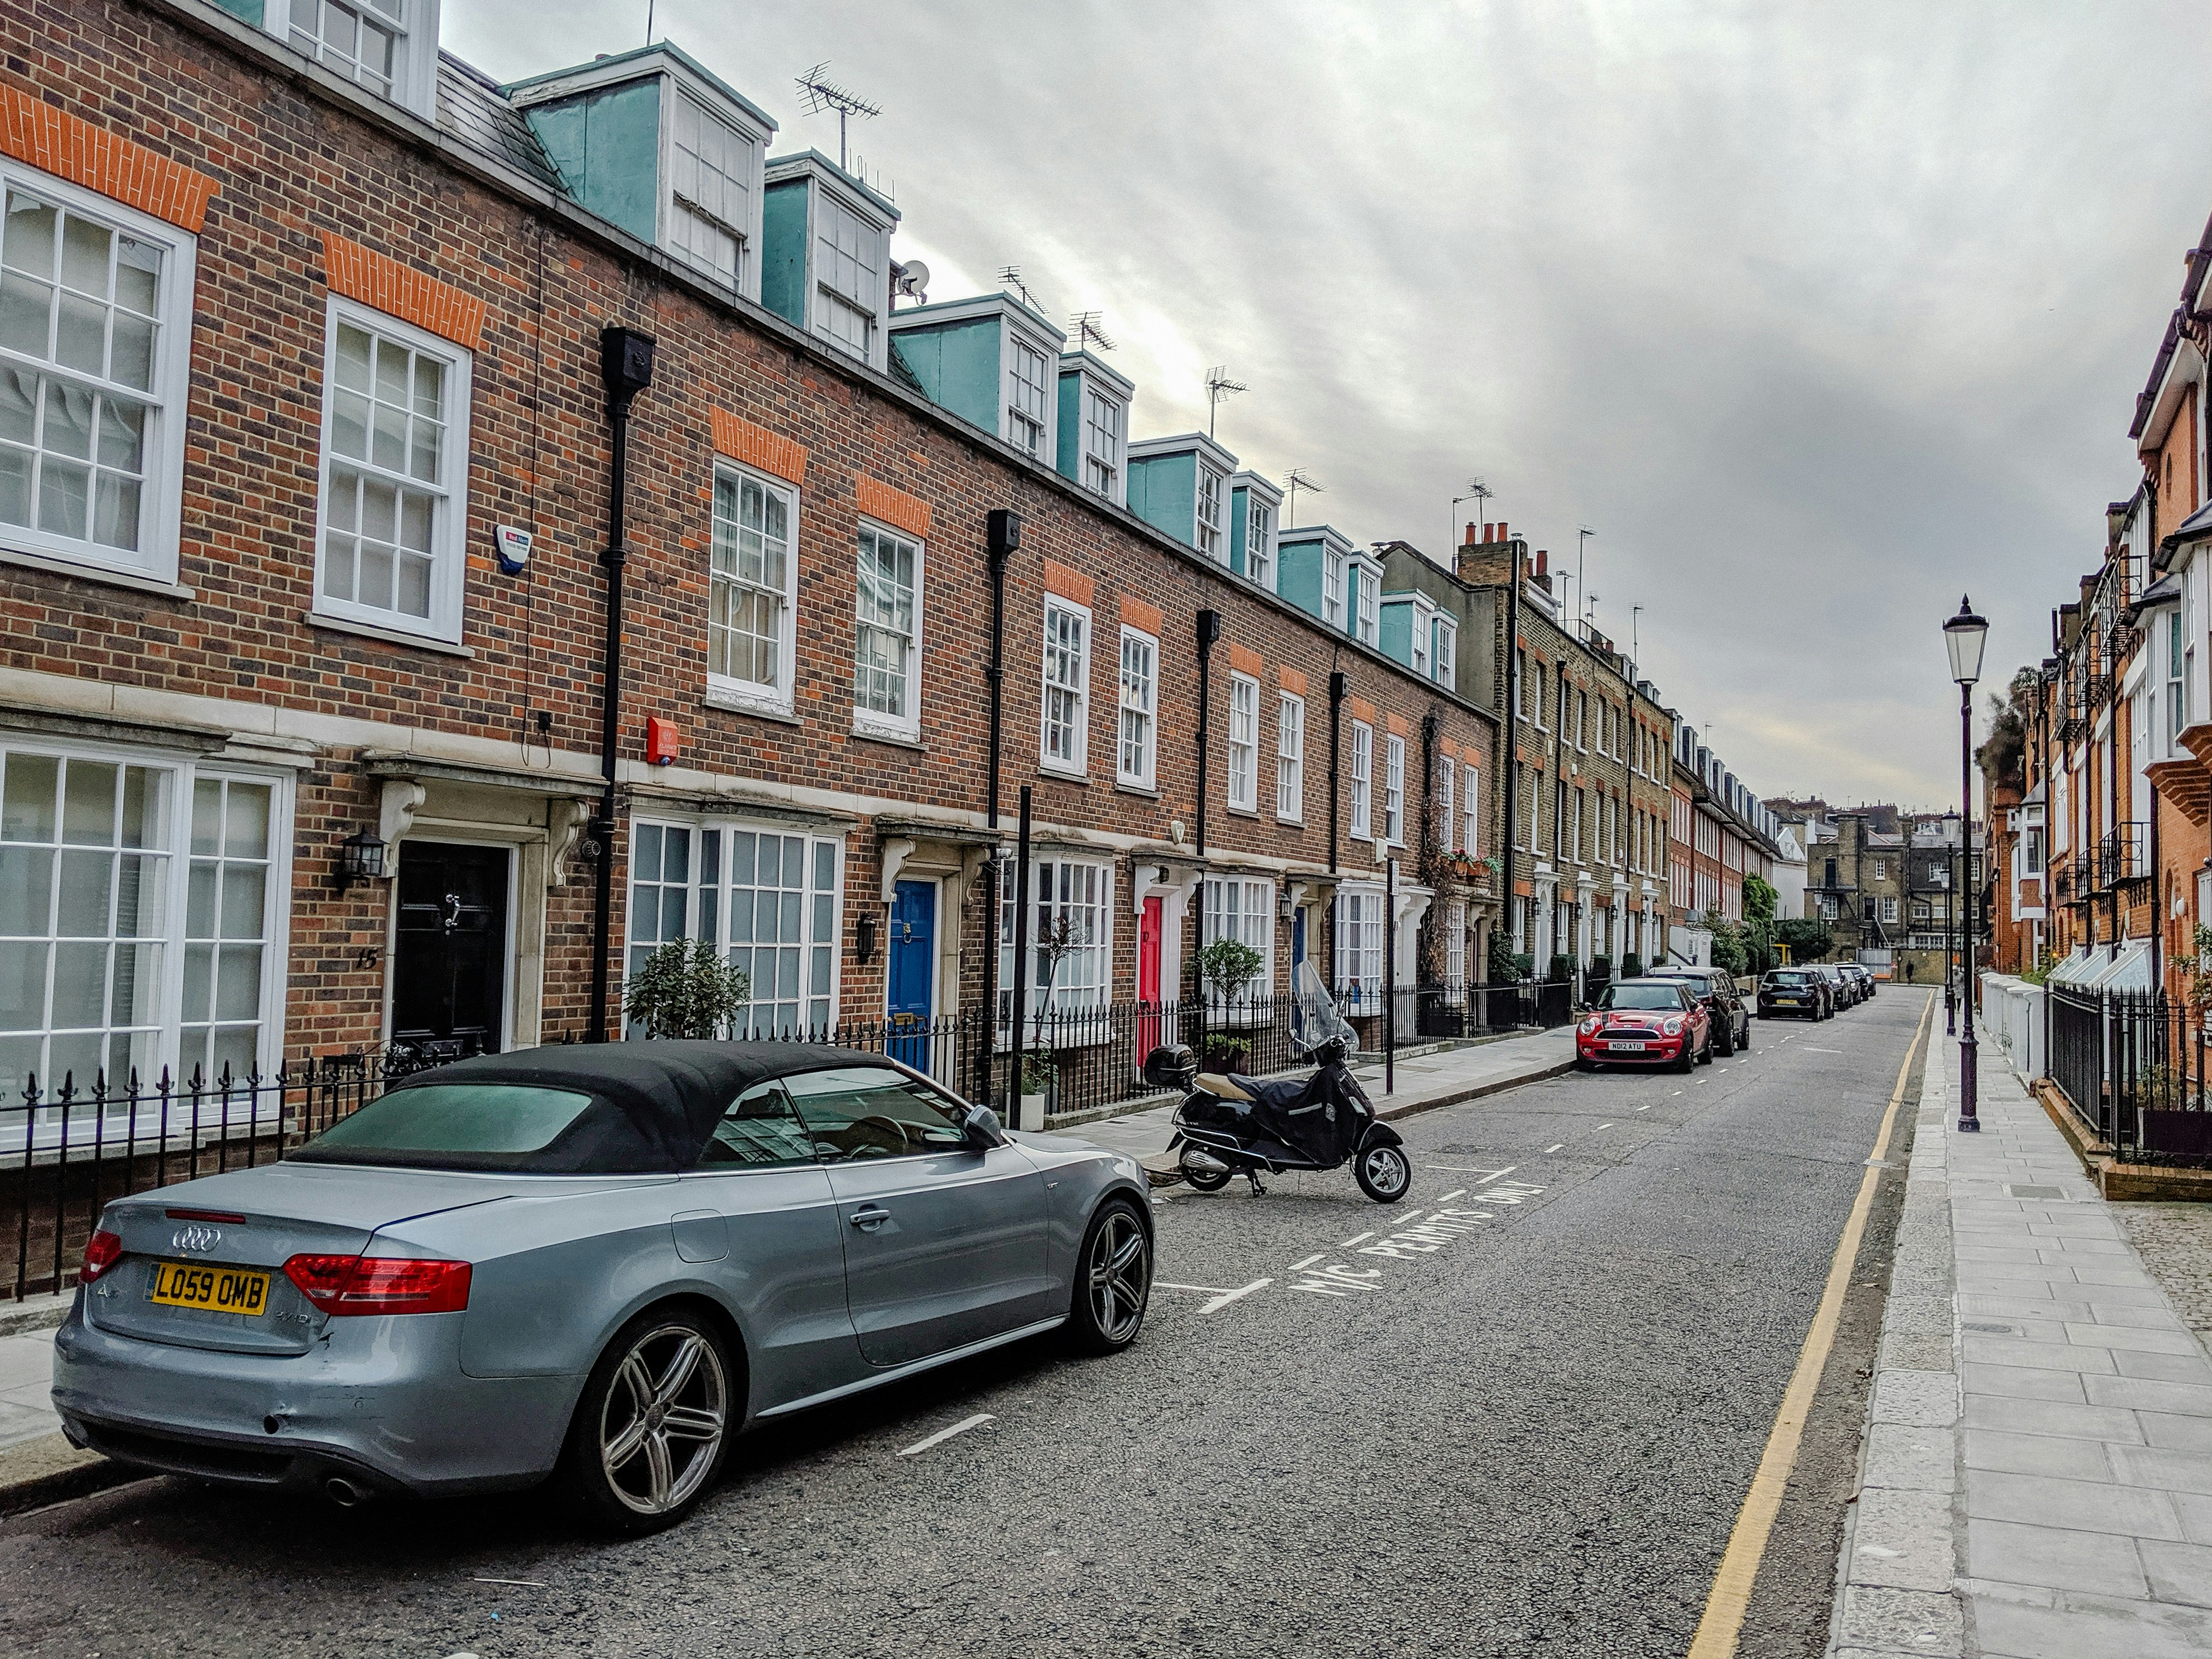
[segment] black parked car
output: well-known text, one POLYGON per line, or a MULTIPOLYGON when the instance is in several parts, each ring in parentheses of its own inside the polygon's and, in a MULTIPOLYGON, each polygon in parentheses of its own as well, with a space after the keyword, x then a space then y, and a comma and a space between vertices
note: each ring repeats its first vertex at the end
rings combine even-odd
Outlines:
POLYGON ((1711 1018, 1714 1053, 1723 1057, 1750 1050, 1750 1012, 1736 988, 1733 976, 1717 969, 1668 964, 1654 968, 1646 977, 1678 980, 1687 984, 1706 1006, 1711 1018))
POLYGON ((1834 1011, 1831 985, 1823 976, 1808 968, 1787 968, 1769 970, 1762 978, 1757 992, 1758 1012, 1762 1018, 1789 1015, 1819 1021, 1831 1017, 1834 1011))
POLYGON ((1875 994, 1878 982, 1873 972, 1859 963, 1841 964, 1841 970, 1855 985, 1857 1000, 1869 1000, 1875 994))

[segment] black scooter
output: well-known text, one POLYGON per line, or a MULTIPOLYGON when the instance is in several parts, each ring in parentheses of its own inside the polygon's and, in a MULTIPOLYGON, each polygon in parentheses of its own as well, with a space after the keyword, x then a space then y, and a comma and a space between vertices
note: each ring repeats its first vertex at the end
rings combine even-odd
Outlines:
POLYGON ((1182 1149, 1180 1172, 1200 1192, 1219 1190, 1237 1173, 1244 1174, 1256 1196, 1265 1193, 1261 1172, 1334 1170, 1350 1161, 1360 1190, 1376 1203, 1395 1203, 1410 1189, 1411 1169, 1401 1135, 1379 1120, 1347 1063, 1354 1036, 1317 984, 1301 987, 1301 1024, 1321 1027, 1303 1054, 1318 1068, 1305 1079, 1262 1080, 1236 1074, 1200 1073, 1190 1048, 1180 1044, 1156 1048, 1145 1062, 1145 1077, 1156 1086, 1184 1090, 1169 1150, 1182 1149))

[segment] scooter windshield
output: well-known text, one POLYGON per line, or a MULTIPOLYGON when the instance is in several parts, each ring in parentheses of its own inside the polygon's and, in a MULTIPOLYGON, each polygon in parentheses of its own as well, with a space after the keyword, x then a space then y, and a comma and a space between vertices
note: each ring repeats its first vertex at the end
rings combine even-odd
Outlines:
POLYGON ((1323 984, 1310 957, 1300 963, 1293 984, 1292 1038, 1299 1048, 1310 1052, 1334 1039, 1341 1039, 1349 1053, 1358 1053, 1359 1044, 1357 1031, 1340 1016, 1335 1002, 1323 984))

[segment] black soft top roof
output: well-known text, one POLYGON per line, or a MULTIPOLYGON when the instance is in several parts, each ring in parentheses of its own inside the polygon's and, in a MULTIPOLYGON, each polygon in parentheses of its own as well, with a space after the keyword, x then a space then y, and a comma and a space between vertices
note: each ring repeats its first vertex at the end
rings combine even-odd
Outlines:
MULTIPOLYGON (((551 1045, 463 1060, 413 1074, 386 1091, 474 1084, 520 1085, 588 1094, 593 1104, 540 1152, 498 1158, 499 1168, 532 1173, 637 1173, 691 1169, 729 1104, 752 1085, 766 1079, 853 1065, 890 1066, 883 1055, 830 1046, 794 1042, 656 1040, 581 1045, 551 1045)), ((469 1161, 444 1157, 418 1159, 399 1156, 376 1161, 435 1163, 459 1168, 469 1161)), ((331 1161, 362 1162, 359 1150, 329 1152, 331 1161)), ((315 1160, 313 1141, 294 1155, 315 1160)))

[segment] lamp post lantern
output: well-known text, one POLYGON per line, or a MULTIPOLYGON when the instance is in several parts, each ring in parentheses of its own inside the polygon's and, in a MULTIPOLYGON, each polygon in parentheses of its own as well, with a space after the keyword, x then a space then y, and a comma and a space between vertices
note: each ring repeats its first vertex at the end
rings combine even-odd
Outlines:
POLYGON ((1960 1132, 1978 1132, 1977 1046, 1972 991, 1975 953, 1974 884, 1972 860, 1972 691, 1979 677, 1988 623, 1972 611, 1969 599, 1963 594, 1960 611, 1943 623, 1952 675, 1960 688, 1962 816, 1960 864, 1964 912, 1960 991, 1960 1132))

